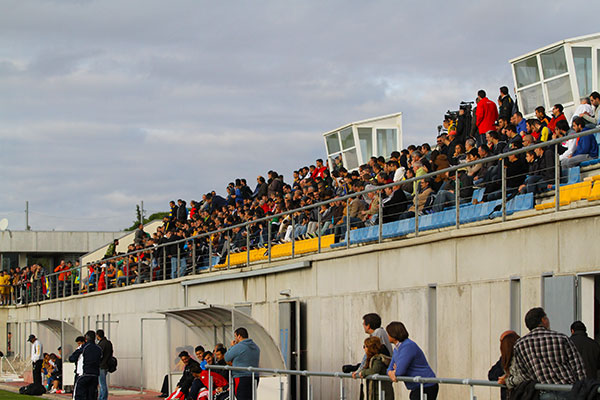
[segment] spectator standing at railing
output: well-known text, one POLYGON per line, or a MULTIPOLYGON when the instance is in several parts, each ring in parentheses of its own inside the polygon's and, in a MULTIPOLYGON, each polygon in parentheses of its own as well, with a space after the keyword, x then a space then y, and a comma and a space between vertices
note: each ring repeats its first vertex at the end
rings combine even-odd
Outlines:
MULTIPOLYGON (((566 335, 550 330, 550 321, 542 308, 537 307, 529 310, 525 317, 525 323, 530 332, 517 341, 514 347, 514 354, 515 362, 514 369, 515 373, 522 374, 526 380, 538 382, 542 384, 574 384, 576 381, 586 379, 583 361, 575 346, 566 335)), ((568 394, 563 392, 547 392, 541 391, 539 400, 551 400, 566 399, 568 394)))
MULTIPOLYGON (((235 367, 259 367, 260 353, 260 349, 249 337, 248 332, 245 328, 241 327, 235 330, 234 335, 235 339, 231 342, 231 347, 226 353, 224 358, 226 362, 235 367)), ((234 380, 234 384, 235 396, 237 400, 252 400, 253 385, 258 385, 259 377, 255 378, 256 382, 252 382, 252 373, 248 371, 232 371, 232 376, 234 380)))
POLYGON ((67 272, 68 268, 64 260, 61 260, 60 264, 54 268, 54 272, 59 274, 54 276, 55 281, 56 279, 56 284, 54 287, 57 291, 53 298, 63 297, 65 280, 66 280, 67 272))
POLYGON ((9 299, 10 299, 11 286, 10 282, 11 278, 7 271, 1 271, 0 274, 0 286, 1 304, 4 305, 9 305, 10 303, 9 299))
POLYGON ((477 96, 476 123, 479 135, 476 137, 479 144, 485 144, 485 134, 491 130, 495 130, 494 124, 498 117, 498 110, 496 104, 487 98, 485 90, 479 90, 477 96))
POLYGON ((600 368, 600 345, 594 340, 587 336, 587 329, 584 323, 580 321, 576 321, 572 323, 570 328, 571 332, 570 340, 572 341, 582 357, 583 362, 587 378, 596 380, 598 377, 598 372, 600 368))
MULTIPOLYGON (((386 328, 390 341, 394 347, 394 350, 391 362, 387 370, 388 375, 393 382, 397 382, 397 376, 411 377, 435 378, 435 374, 429 365, 423 352, 416 343, 409 339, 409 335, 403 323, 395 321, 387 325, 386 328)), ((423 390, 427 396, 427 400, 436 400, 439 389, 439 384, 424 383, 423 390)), ((420 384, 412 382, 405 382, 406 388, 411 391, 409 396, 410 400, 418 400, 420 397, 420 384)))
MULTIPOLYGON (((374 336, 365 339, 363 347, 365 355, 364 365, 357 375, 361 378, 365 378, 374 375, 385 375, 391 360, 391 357, 380 353, 385 346, 383 346, 380 337, 374 336)), ((379 397, 379 381, 373 380, 367 380, 367 400, 394 400, 394 394, 392 382, 386 381, 381 382, 381 387, 384 397, 379 397)))

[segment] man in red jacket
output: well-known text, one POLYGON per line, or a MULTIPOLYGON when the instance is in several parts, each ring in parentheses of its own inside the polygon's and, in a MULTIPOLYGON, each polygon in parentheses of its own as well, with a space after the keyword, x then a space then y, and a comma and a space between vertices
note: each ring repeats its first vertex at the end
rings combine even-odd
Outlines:
POLYGON ((487 98, 485 90, 479 90, 478 92, 476 112, 476 125, 477 125, 479 134, 477 138, 477 145, 485 144, 486 138, 485 134, 491 130, 495 130, 495 123, 498 118, 498 110, 496 104, 487 98))

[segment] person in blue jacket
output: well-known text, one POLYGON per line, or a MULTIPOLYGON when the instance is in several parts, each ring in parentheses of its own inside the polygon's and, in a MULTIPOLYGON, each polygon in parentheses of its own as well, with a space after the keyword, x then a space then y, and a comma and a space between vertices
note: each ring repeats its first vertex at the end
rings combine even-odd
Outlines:
MULTIPOLYGON (((252 340, 248 338, 248 332, 245 328, 241 327, 234 331, 235 339, 231 342, 232 347, 225 353, 225 361, 234 367, 258 367, 260 358, 260 349, 252 340)), ((232 375, 234 382, 235 398, 238 400, 252 400, 252 390, 254 383, 252 380, 252 373, 247 371, 232 371, 232 375)), ((256 385, 258 385, 258 376, 256 379, 256 385)))
MULTIPOLYGON (((390 378, 393 382, 397 382, 397 376, 412 377, 435 378, 435 374, 429 365, 423 352, 416 343, 409 339, 409 335, 403 323, 395 321, 387 325, 386 330, 388 334, 390 341, 394 347, 392 359, 387 371, 390 378)), ((436 400, 439 389, 439 385, 430 383, 428 384, 423 384, 425 393, 428 400, 436 400)), ((406 388, 411 391, 409 396, 410 400, 416 400, 420 399, 420 384, 412 382, 405 382, 406 388)))

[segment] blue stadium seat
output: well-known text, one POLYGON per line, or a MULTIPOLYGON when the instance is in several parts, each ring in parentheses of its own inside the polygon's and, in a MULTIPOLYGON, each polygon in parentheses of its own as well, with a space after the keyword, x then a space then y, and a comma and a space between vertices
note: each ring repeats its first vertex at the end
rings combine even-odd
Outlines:
POLYGON ((442 218, 442 222, 441 227, 455 226, 456 222, 456 210, 457 209, 453 208, 451 209, 445 210, 444 213, 445 213, 442 218))
POLYGON ((423 231, 427 230, 434 229, 434 220, 435 216, 439 213, 434 213, 432 214, 420 215, 418 221, 419 231, 423 231))
POLYGON ((399 225, 401 221, 395 221, 383 224, 382 229, 382 238, 386 239, 394 237, 399 236, 398 231, 399 225))
POLYGON ((534 208, 534 195, 533 193, 530 193, 526 194, 520 195, 515 198, 516 201, 515 206, 515 211, 523 211, 528 210, 534 208))
POLYGON ((369 227, 364 227, 362 228, 358 228, 350 231, 350 243, 352 244, 360 242, 366 238, 368 231, 369 227))
POLYGON ((580 164, 580 167, 585 167, 590 165, 594 165, 600 163, 600 158, 596 158, 596 159, 585 161, 580 164))
POLYGON ((568 180, 567 184, 571 184, 578 183, 581 181, 580 170, 580 166, 575 166, 577 167, 573 167, 569 168, 568 173, 568 180))
POLYGON ((483 198, 485 192, 485 188, 480 188, 474 190, 472 197, 473 200, 478 200, 476 201, 480 202, 484 199, 483 198))
POLYGON ((475 217, 477 209, 477 206, 472 204, 466 204, 468 205, 464 205, 460 206, 460 214, 459 216, 461 225, 462 224, 469 223, 475 221, 476 217, 475 217))

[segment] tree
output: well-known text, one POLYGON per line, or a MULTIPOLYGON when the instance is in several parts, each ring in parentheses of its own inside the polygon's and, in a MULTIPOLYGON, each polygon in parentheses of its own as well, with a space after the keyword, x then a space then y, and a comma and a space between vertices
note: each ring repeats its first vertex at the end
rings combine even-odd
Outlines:
POLYGON ((152 214, 146 219, 142 214, 141 209, 139 205, 136 205, 136 218, 133 222, 132 226, 123 230, 128 231, 132 231, 136 229, 140 223, 146 224, 152 221, 157 220, 161 220, 169 214, 168 212, 159 212, 152 214))

